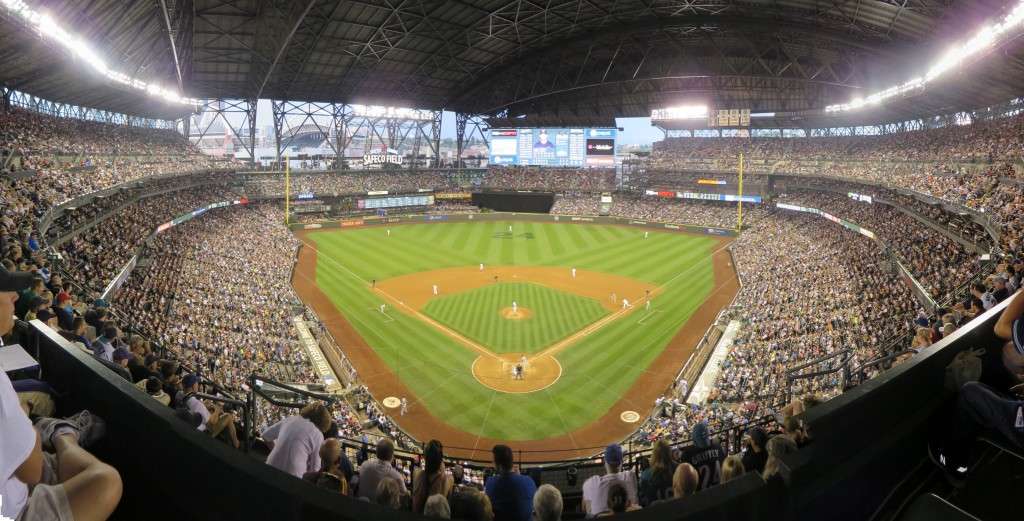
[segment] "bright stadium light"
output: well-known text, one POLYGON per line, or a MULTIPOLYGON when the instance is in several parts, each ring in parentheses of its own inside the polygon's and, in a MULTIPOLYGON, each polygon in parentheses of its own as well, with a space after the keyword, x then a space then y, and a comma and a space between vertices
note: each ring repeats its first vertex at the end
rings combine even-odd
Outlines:
POLYGON ((181 97, 178 93, 155 84, 151 84, 111 69, 105 61, 86 41, 67 31, 49 15, 34 10, 22 0, 0 0, 0 3, 12 13, 18 16, 42 37, 49 39, 63 46, 74 56, 90 66, 96 72, 112 81, 130 88, 142 91, 171 103, 197 107, 201 104, 198 99, 181 97))
POLYGON ((1009 33, 1018 29, 1024 24, 1024 1, 1020 2, 1000 23, 982 28, 975 36, 965 42, 956 45, 931 66, 923 77, 917 77, 902 84, 872 94, 864 98, 857 98, 848 103, 827 106, 824 112, 843 112, 880 104, 888 99, 922 89, 930 82, 961 66, 965 60, 991 48, 1009 33))
POLYGON ((705 105, 690 105, 688 106, 678 106, 652 110, 651 115, 651 120, 669 120, 692 119, 706 119, 708 116, 708 107, 705 105))

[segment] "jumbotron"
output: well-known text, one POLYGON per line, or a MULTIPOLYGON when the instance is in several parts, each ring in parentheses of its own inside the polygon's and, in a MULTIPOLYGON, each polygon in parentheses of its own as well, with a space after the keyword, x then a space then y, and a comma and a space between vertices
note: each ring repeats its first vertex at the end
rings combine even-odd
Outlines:
POLYGON ((1024 3, 861 3, 855 8, 798 2, 782 6, 594 1, 549 5, 443 1, 416 5, 315 0, 299 5, 236 1, 74 3, 4 0, 0 4, 3 104, 0 108, 0 440, 0 519, 447 519, 542 521, 610 516, 640 519, 1019 519, 1020 507, 1006 496, 1024 476, 1024 64, 1024 3))

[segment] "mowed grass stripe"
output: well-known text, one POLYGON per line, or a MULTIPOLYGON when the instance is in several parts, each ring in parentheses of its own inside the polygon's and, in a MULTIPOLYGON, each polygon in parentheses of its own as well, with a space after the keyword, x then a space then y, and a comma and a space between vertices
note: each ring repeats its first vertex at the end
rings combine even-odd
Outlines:
MULTIPOLYGON (((712 244, 714 240, 671 233, 652 233, 645 242, 638 230, 608 226, 583 234, 575 232, 599 225, 556 223, 516 223, 514 239, 495 239, 493 234, 506 229, 508 224, 473 222, 392 227, 392 239, 400 239, 401 247, 391 248, 397 241, 384 241, 381 229, 348 230, 313 234, 321 253, 339 257, 340 262, 357 273, 381 271, 378 256, 391 256, 387 269, 391 276, 457 265, 498 264, 509 255, 506 243, 511 243, 513 262, 535 265, 554 265, 590 269, 661 282, 689 269, 654 300, 656 308, 663 310, 638 326, 643 310, 611 323, 557 355, 563 365, 563 378, 548 389, 559 410, 539 395, 495 394, 487 422, 483 423, 493 392, 479 385, 468 370, 476 354, 414 318, 394 311, 395 321, 384 323, 379 312, 370 309, 380 303, 380 298, 346 272, 334 280, 322 279, 320 271, 343 271, 327 262, 318 262, 318 281, 333 283, 331 288, 320 285, 336 304, 384 360, 423 401, 432 414, 467 432, 511 440, 548 438, 585 425, 602 414, 639 378, 683 323, 701 303, 713 284, 708 245, 692 261, 688 254, 699 243, 712 244), (446 228, 435 234, 424 233, 427 228, 446 228), (423 251, 437 251, 437 255, 424 259, 423 251), (528 231, 534 235, 532 240, 517 236, 528 231), (328 241, 318 235, 339 238, 328 241)), ((549 326, 522 338, 522 342, 551 334, 549 330, 580 319, 579 308, 563 306, 559 297, 540 298, 541 306, 562 308, 549 326)), ((468 313, 486 304, 467 302, 464 306, 444 305, 444 313, 468 313)), ((473 327, 483 327, 488 321, 481 315, 473 327)), ((496 308, 489 313, 501 321, 496 308)))

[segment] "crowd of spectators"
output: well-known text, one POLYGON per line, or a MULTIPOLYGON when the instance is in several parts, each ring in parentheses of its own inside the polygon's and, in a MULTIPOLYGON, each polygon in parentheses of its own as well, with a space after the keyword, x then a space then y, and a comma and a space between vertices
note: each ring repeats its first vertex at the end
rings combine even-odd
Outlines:
MULTIPOLYGON (((735 228, 737 220, 737 204, 693 199, 668 199, 652 197, 639 197, 621 194, 613 195, 613 201, 608 213, 609 216, 648 221, 709 226, 724 228, 735 228)), ((600 197, 596 195, 563 196, 557 197, 550 213, 562 215, 591 216, 599 215, 600 207, 600 197)), ((749 224, 761 218, 765 213, 762 204, 749 204, 744 206, 744 222, 749 224)))
MULTIPOLYGON (((659 399, 655 413, 635 437, 654 444, 648 464, 624 470, 621 448, 609 447, 602 459, 607 472, 584 484, 584 507, 590 515, 617 513, 688 495, 753 469, 770 479, 779 474, 780 456, 810 442, 799 420, 800 409, 841 392, 846 384, 837 372, 789 383, 786 370, 805 361, 847 352, 854 367, 883 355, 891 343, 911 337, 913 352, 919 352, 1020 287, 1024 198, 1016 168, 1003 162, 1022 160, 1022 116, 895 136, 792 139, 667 140, 656 148, 652 165, 669 172, 697 165, 724 165, 741 151, 757 164, 752 174, 791 169, 796 173, 871 181, 924 193, 986 214, 1001 231, 1000 252, 1011 255, 963 296, 956 292, 984 267, 975 253, 890 206, 856 201, 839 194, 787 189, 780 201, 822 209, 874 231, 942 307, 928 317, 876 242, 815 215, 749 206, 747 228, 732 246, 742 287, 729 314, 743 325, 704 405, 686 404, 677 395, 659 399), (741 442, 748 450, 740 456, 710 433, 754 422, 777 410, 783 411, 783 433, 769 439, 766 432, 751 428, 741 442), (687 439, 693 446, 670 451, 666 442, 687 439), (806 397, 784 406, 788 395, 806 397), (969 169, 959 163, 985 163, 969 169)), ((265 203, 218 208, 148 239, 159 224, 211 203, 283 191, 282 177, 252 178, 243 185, 213 182, 150 198, 129 190, 96 200, 53 221, 63 266, 82 287, 61 276, 36 227, 37 219, 60 202, 125 182, 181 170, 207 171, 223 165, 202 156, 174 132, 59 119, 18 109, 0 114, 0 146, 8 166, 0 186, 0 249, 5 270, 34 272, 35 281, 17 299, 15 315, 46 322, 199 429, 238 447, 237 417, 231 409, 205 403, 194 395, 205 387, 245 392, 246 378, 255 371, 286 382, 315 380, 292 329, 291 319, 306 313, 288 284, 298 242, 283 226, 280 205, 265 203), (96 297, 133 255, 141 250, 149 263, 133 272, 110 303, 96 297), (81 230, 84 224, 102 216, 104 222, 81 230)), ((562 495, 551 486, 536 487, 515 471, 508 447, 494 447, 495 472, 478 491, 457 467, 446 468, 440 442, 425 445, 422 468, 395 463, 390 438, 412 445, 361 386, 347 402, 303 408, 298 414, 272 407, 262 409, 256 426, 272 451, 267 462, 323 487, 394 507, 474 519, 558 519, 562 495), (368 427, 383 435, 372 459, 360 455, 358 472, 334 437, 360 437, 368 427)), ((419 175, 406 172, 300 175, 291 179, 293 192, 338 193, 461 189, 468 185, 499 189, 549 190, 576 194, 558 198, 553 213, 597 215, 598 192, 615 190, 614 170, 513 168, 491 168, 477 178, 435 171, 419 175)), ((733 227, 734 204, 615 195, 610 214, 635 219, 733 227)), ((986 235, 977 223, 906 195, 880 189, 876 193, 978 241, 986 235)), ((664 174, 644 178, 651 186, 694 181, 698 174, 664 174)), ((446 203, 433 211, 475 211, 466 205, 446 203)))

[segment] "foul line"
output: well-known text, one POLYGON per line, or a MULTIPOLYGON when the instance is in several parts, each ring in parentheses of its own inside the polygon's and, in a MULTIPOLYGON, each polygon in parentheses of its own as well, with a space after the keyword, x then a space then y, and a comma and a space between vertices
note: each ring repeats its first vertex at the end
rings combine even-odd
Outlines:
POLYGON ((657 309, 651 311, 638 321, 637 324, 644 324, 645 321, 653 316, 658 313, 662 313, 662 310, 657 310, 657 309))
MULTIPOLYGON (((701 264, 695 263, 678 273, 653 290, 648 296, 638 300, 636 305, 620 310, 602 318, 532 356, 528 357, 528 362, 544 356, 552 357, 571 345, 597 331, 612 322, 639 309, 638 305, 659 294, 671 283, 697 268, 701 264)), ((434 327, 443 333, 484 356, 488 356, 501 360, 499 356, 483 346, 467 338, 414 309, 383 290, 372 286, 372 290, 378 292, 399 306, 406 309, 411 315, 434 327)), ((358 281, 368 284, 368 282, 332 257, 324 255, 323 258, 340 267, 358 281)), ((728 248, 729 242, 712 251, 710 257, 713 265, 715 255, 728 248)), ((302 244, 311 249, 320 257, 321 255, 318 249, 304 240, 298 239, 302 244)), ((708 296, 716 294, 729 281, 725 281, 708 296)), ((657 310, 644 317, 641 321, 655 314, 657 310)))

